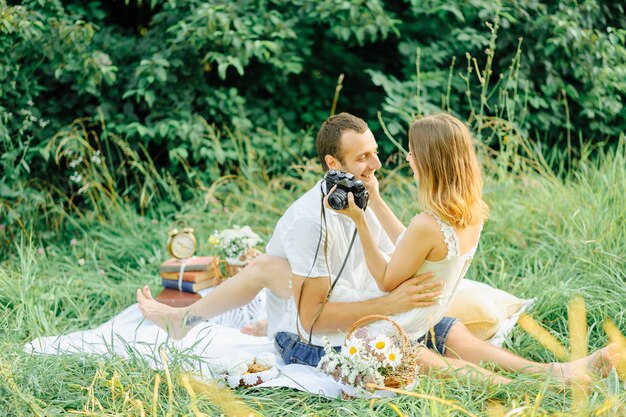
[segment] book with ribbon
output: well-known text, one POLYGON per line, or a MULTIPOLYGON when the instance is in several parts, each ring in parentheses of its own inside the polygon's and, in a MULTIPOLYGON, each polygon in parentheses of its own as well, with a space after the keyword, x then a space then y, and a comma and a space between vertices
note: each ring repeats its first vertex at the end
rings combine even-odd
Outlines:
MULTIPOLYGON (((183 273, 182 281, 187 282, 196 283, 213 279, 217 277, 220 279, 219 275, 217 276, 214 271, 187 271, 183 273)), ((161 278, 168 280, 178 280, 180 276, 180 272, 161 272, 160 274, 161 278)))
POLYGON ((213 280, 207 280, 199 282, 187 282, 183 281, 175 280, 162 279, 162 283, 163 287, 172 289, 176 289, 180 291, 190 292, 195 293, 202 289, 207 288, 214 285, 213 280))
POLYGON ((156 300, 160 302, 169 306, 179 308, 188 306, 201 299, 201 297, 199 294, 181 291, 174 289, 164 288, 158 296, 157 294, 156 300))
POLYGON ((198 257, 194 256, 186 259, 181 259, 171 258, 161 264, 159 269, 162 280, 162 285, 166 288, 174 289, 183 292, 188 292, 195 293, 200 290, 211 286, 218 285, 222 279, 222 275, 219 266, 219 258, 216 256, 202 256, 198 257))
POLYGON ((171 258, 161 264, 159 269, 161 273, 178 272, 182 270, 188 272, 199 272, 203 271, 208 272, 212 272, 217 276, 219 273, 219 257, 215 256, 194 256, 190 258, 184 259, 171 258))

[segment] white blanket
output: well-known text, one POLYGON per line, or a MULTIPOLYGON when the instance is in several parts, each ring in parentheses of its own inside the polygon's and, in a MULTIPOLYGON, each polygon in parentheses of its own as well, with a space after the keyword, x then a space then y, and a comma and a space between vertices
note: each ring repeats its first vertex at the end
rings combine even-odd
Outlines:
MULTIPOLYGON (((214 378, 212 370, 216 364, 222 363, 236 353, 247 352, 256 355, 262 352, 271 352, 277 355, 279 374, 275 379, 263 383, 258 387, 287 387, 335 398, 340 396, 342 387, 330 377, 317 371, 312 367, 300 365, 286 365, 275 351, 273 342, 264 337, 256 337, 243 334, 239 331, 239 327, 265 317, 265 299, 263 291, 251 304, 214 318, 196 326, 181 340, 168 339, 167 333, 151 322, 144 320, 137 304, 132 305, 99 327, 58 336, 40 337, 25 345, 25 351, 33 353, 53 355, 62 354, 85 354, 108 355, 113 354, 128 358, 135 355, 146 359, 151 367, 158 369, 163 368, 159 350, 164 349, 169 362, 182 360, 189 369, 207 379, 214 378)), ((512 319, 498 335, 497 341, 501 344, 503 337, 515 323, 512 319)), ((202 292, 208 293, 210 289, 202 292)))
POLYGON ((300 365, 285 365, 275 351, 273 342, 266 337, 258 337, 242 334, 238 329, 253 320, 263 318, 264 308, 264 294, 262 293, 248 306, 220 316, 196 326, 181 340, 174 340, 167 337, 167 333, 151 322, 144 320, 137 304, 133 304, 99 327, 58 336, 40 337, 25 345, 25 352, 51 355, 66 354, 86 354, 106 355, 115 354, 126 358, 137 356, 146 359, 151 367, 158 369, 162 368, 162 361, 159 353, 161 349, 165 351, 169 362, 184 359, 186 366, 203 378, 213 378, 213 367, 240 352, 248 352, 254 355, 264 352, 276 353, 280 375, 274 379, 263 383, 258 387, 287 387, 331 397, 340 397, 342 387, 331 378, 317 371, 312 367, 300 365))

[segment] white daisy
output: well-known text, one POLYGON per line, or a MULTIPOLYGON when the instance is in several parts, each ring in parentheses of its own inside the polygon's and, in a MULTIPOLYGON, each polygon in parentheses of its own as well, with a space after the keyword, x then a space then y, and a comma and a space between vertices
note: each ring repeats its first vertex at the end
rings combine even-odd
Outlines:
POLYGON ((391 340, 385 335, 378 335, 374 340, 370 342, 370 346, 373 350, 374 352, 379 353, 385 354, 391 347, 391 340))
POLYGON ((386 354, 386 361, 392 368, 396 368, 401 362, 402 358, 402 354, 399 348, 391 348, 386 354))
POLYGON ((343 356, 351 358, 353 357, 357 357, 360 353, 362 349, 362 341, 354 338, 349 338, 351 339, 347 339, 342 347, 341 352, 343 356))

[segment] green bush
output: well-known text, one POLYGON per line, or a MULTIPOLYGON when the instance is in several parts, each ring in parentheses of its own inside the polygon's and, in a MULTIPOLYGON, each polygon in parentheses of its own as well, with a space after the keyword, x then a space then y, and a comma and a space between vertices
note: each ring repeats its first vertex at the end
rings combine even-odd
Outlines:
MULTIPOLYGON (((16 211, 16 206, 45 207, 51 199, 65 198, 69 207, 95 206, 86 174, 59 150, 60 138, 81 137, 82 148, 101 153, 109 172, 109 195, 132 200, 142 210, 149 198, 185 199, 188 191, 210 183, 224 175, 270 176, 285 172, 291 164, 313 156, 313 131, 330 112, 339 74, 345 74, 337 109, 364 116, 380 137, 377 111, 383 110, 389 134, 402 138, 408 119, 418 114, 447 109, 470 121, 478 137, 489 146, 502 149, 507 141, 519 144, 531 136, 545 146, 566 149, 573 158, 582 139, 613 141, 626 125, 624 107, 626 56, 623 6, 618 3, 590 0, 583 3, 473 0, 461 3, 442 0, 396 2, 379 0, 244 0, 235 3, 223 0, 131 0, 101 1, 23 0, 19 5, 0 0, 0 223, 27 227, 16 211), (114 143, 123 142, 151 167, 149 175, 129 168, 138 166, 114 143), (177 190, 164 191, 167 183, 177 184, 177 190)), ((385 158, 397 150, 391 142, 380 143, 385 158)))
POLYGON ((384 108, 401 119, 397 129, 406 124, 405 119, 417 113, 438 111, 442 108, 454 110, 463 117, 471 119, 481 112, 471 103, 479 101, 484 92, 482 80, 492 76, 486 88, 486 105, 493 113, 503 91, 523 105, 511 119, 527 134, 551 146, 571 146, 571 136, 575 135, 590 140, 615 140, 626 128, 626 110, 622 104, 626 93, 626 36, 623 6, 612 2, 586 1, 581 4, 573 1, 548 3, 530 2, 496 2, 475 0, 461 3, 443 1, 413 2, 402 18, 401 35, 398 50, 402 56, 403 70, 400 74, 371 71, 374 83, 385 89, 386 96, 384 108), (484 23, 491 21, 500 28, 495 33, 490 33, 484 23), (419 75, 416 74, 416 49, 419 49, 419 75), (488 74, 479 71, 491 60, 488 74), (504 78, 506 72, 515 74, 513 78, 504 78), (419 79, 418 91, 414 90, 419 79))
MULTIPOLYGON (((39 144, 78 117, 96 117, 101 110, 110 130, 132 142, 142 142, 163 166, 182 173, 178 160, 186 156, 190 163, 203 165, 194 149, 204 131, 201 118, 220 127, 225 124, 254 139, 255 128, 275 129, 280 118, 290 135, 316 125, 327 116, 338 74, 347 74, 339 108, 353 111, 373 120, 384 99, 388 110, 408 106, 409 114, 449 108, 466 117, 473 115, 465 81, 459 75, 468 65, 476 78, 474 62, 466 63, 466 52, 482 67, 494 51, 492 74, 504 73, 515 56, 520 37, 524 39, 518 74, 519 93, 529 107, 519 126, 553 144, 572 131, 590 139, 617 135, 624 129, 626 117, 622 102, 625 90, 626 53, 622 5, 594 0, 582 3, 495 2, 479 0, 463 3, 444 1, 408 1, 400 4, 381 0, 307 1, 178 1, 72 2, 27 0, 19 6, 2 5, 2 92, 2 123, 0 133, 4 143, 32 141, 28 152, 14 144, 4 145, 6 154, 22 156, 24 168, 37 153, 39 144), (496 20, 500 26, 493 49, 485 22, 496 20), (415 49, 420 48, 421 84, 416 95, 415 49)), ((472 82, 474 97, 480 96, 481 84, 472 82)), ((502 80, 493 76, 488 92, 502 80)))

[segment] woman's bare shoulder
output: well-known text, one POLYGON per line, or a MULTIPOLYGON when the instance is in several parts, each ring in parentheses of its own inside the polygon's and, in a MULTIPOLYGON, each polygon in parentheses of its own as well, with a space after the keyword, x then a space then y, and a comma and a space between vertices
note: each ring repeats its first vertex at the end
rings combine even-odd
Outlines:
POLYGON ((422 212, 414 216, 409 223, 408 230, 414 231, 422 233, 433 233, 431 234, 439 233, 440 227, 435 218, 426 212, 422 212))

